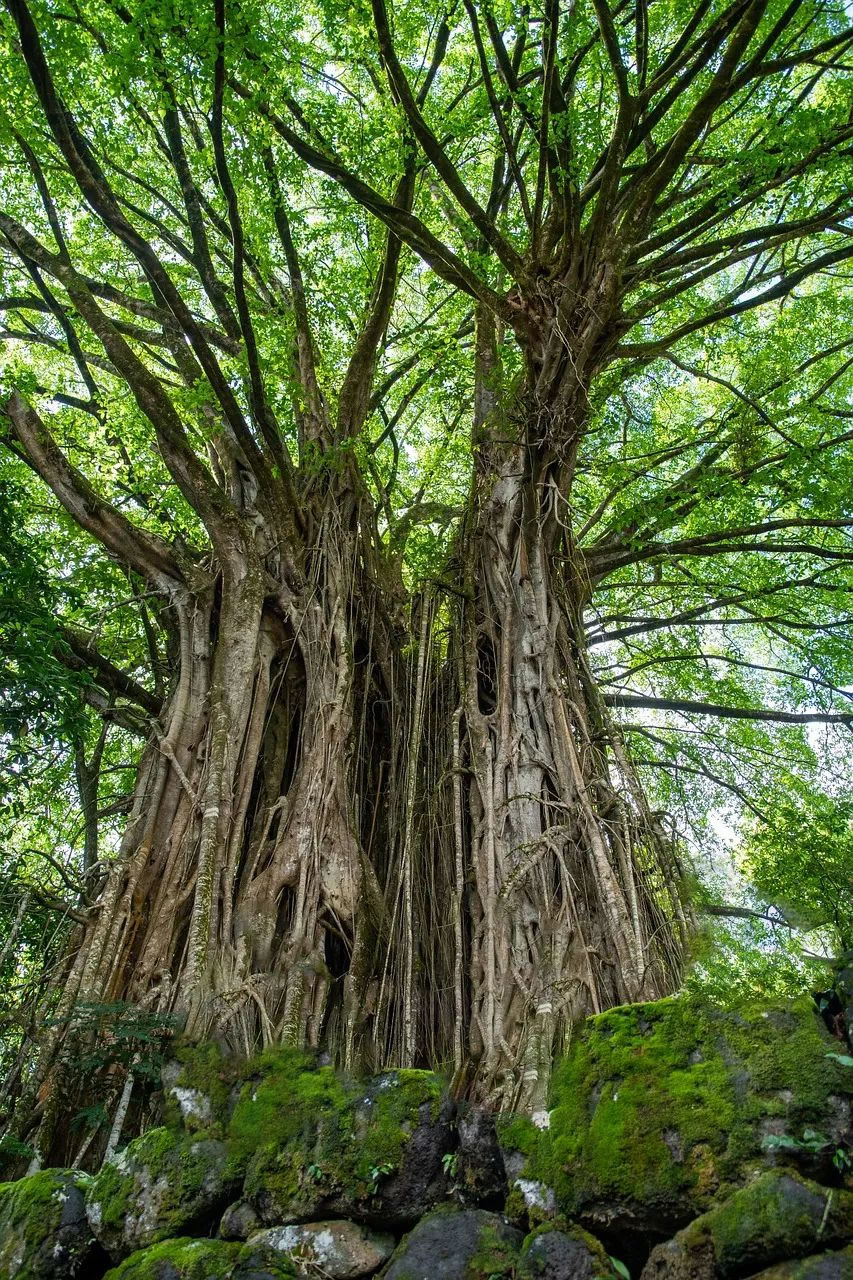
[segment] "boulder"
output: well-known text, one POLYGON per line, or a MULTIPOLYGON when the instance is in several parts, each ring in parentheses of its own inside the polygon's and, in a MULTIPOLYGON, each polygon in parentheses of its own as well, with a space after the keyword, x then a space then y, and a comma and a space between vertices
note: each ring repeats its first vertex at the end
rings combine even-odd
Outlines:
POLYGON ((317 1273, 332 1280, 350 1280, 373 1275, 392 1254, 396 1243, 392 1236, 373 1232, 347 1220, 331 1221, 280 1226, 256 1233, 242 1249, 240 1261, 244 1268, 250 1265, 260 1270, 283 1261, 313 1274, 317 1273))
POLYGON ((104 1280, 231 1280, 240 1246, 209 1239, 178 1238, 165 1241, 133 1253, 118 1266, 108 1272, 104 1280))
POLYGON ((115 1262, 136 1251, 178 1235, 204 1234, 215 1222, 239 1186, 224 1143, 215 1139, 185 1137, 166 1128, 151 1129, 108 1160, 90 1184, 86 1198, 86 1210, 92 1231, 115 1262))
POLYGON ((739 1280, 777 1263, 808 1257, 820 1248, 843 1244, 853 1239, 853 1193, 819 1186, 791 1171, 777 1170, 765 1173, 735 1193, 723 1203, 695 1220, 668 1242, 654 1248, 642 1273, 642 1280, 739 1280))
POLYGON ((760 1273, 751 1280, 853 1280, 853 1247, 840 1252, 824 1253, 807 1258, 783 1263, 760 1273))
POLYGON ((648 1004, 621 1007, 587 1021, 564 1060, 555 1067, 549 1128, 541 1132, 521 1121, 510 1121, 501 1141, 524 1153, 524 1180, 553 1188, 559 1211, 593 1230, 669 1235, 746 1181, 756 1169, 793 1165, 818 1178, 833 1178, 832 1154, 850 1139, 849 1070, 837 1060, 838 1042, 830 1035, 810 998, 767 1007, 718 1008, 687 994, 648 1004))
POLYGON ((536 1230, 524 1242, 516 1274, 519 1280, 618 1280, 618 1274, 602 1244, 582 1229, 574 1227, 562 1229, 549 1225, 536 1230))
POLYGON ((85 1193, 88 1177, 75 1171, 48 1168, 12 1183, 0 1184, 0 1280, 74 1280, 77 1276, 84 1280, 96 1273, 100 1263, 106 1261, 87 1220, 85 1208, 85 1193))
POLYGON ((175 1056, 166 1062, 160 1070, 166 1123, 173 1128, 182 1129, 191 1134, 201 1132, 208 1136, 223 1137, 239 1085, 241 1073, 245 1068, 235 1060, 225 1060, 217 1043, 205 1042, 200 1044, 184 1045, 176 1049, 175 1056))
POLYGON ((498 1114, 495 1119, 508 1188, 508 1193, 504 1206, 504 1213, 515 1223, 534 1226, 554 1220, 558 1214, 555 1190, 549 1182, 554 1172, 550 1156, 550 1134, 538 1127, 525 1115, 498 1114))
POLYGON ((456 1121, 458 1140, 458 1150, 450 1168, 460 1194, 469 1202, 483 1207, 494 1208, 503 1207, 507 1192, 507 1176, 502 1153, 497 1136, 494 1116, 480 1106, 459 1106, 456 1121))
POLYGON ((262 1226, 260 1219, 252 1206, 246 1200, 242 1199, 227 1207, 223 1214, 220 1222, 218 1234, 221 1239, 228 1240, 245 1240, 262 1226))
POLYGON ((426 1071, 392 1071, 362 1083, 345 1080, 331 1071, 285 1049, 265 1056, 262 1075, 248 1080, 242 1087, 228 1125, 226 1140, 234 1162, 245 1163, 244 1195, 266 1226, 275 1226, 336 1217, 392 1228, 406 1228, 447 1196, 453 1182, 446 1157, 456 1151, 455 1105, 444 1097, 441 1079, 426 1071))
POLYGON ((283 1258, 276 1260, 270 1258, 264 1262, 250 1257, 239 1262, 231 1275, 230 1280, 314 1280, 323 1273, 316 1272, 310 1273, 298 1269, 289 1261, 283 1258))
POLYGON ((520 1247, 523 1241, 523 1234, 511 1226, 499 1215, 483 1210, 466 1210, 456 1211, 444 1209, 432 1213, 422 1219, 398 1246, 387 1269, 383 1274, 383 1280, 501 1280, 515 1276, 520 1247))

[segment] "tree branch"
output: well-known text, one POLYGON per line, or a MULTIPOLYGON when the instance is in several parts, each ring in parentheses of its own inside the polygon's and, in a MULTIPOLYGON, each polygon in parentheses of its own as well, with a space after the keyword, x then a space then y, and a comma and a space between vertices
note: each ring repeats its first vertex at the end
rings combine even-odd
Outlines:
POLYGON ((607 706, 671 711, 705 715, 723 718, 786 724, 807 724, 816 723, 853 725, 853 713, 803 712, 787 712, 779 710, 753 709, 738 708, 700 701, 650 697, 642 695, 615 693, 604 693, 604 701, 607 706))
POLYGON ((34 409, 15 391, 4 409, 15 437, 19 441, 32 465, 76 522, 121 561, 128 564, 148 580, 168 591, 184 580, 183 568, 169 544, 155 535, 134 525, 96 492, 85 476, 69 462, 34 409))
POLYGON ((523 259, 502 235, 459 177, 458 171, 425 121, 413 95, 404 71, 394 49, 384 0, 371 0, 380 53, 387 72, 392 91, 403 110, 414 134, 429 160, 453 196, 514 280, 519 280, 524 274, 523 259))

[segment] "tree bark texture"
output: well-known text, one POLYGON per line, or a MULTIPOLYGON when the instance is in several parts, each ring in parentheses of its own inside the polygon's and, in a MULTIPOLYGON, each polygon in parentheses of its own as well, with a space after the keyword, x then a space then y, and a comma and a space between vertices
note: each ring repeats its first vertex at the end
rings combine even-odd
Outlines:
MULTIPOLYGON (((478 412, 482 443, 468 510, 450 564, 459 588, 430 590, 411 599, 407 613, 362 519, 357 487, 346 474, 324 476, 304 496, 302 549, 244 494, 242 516, 213 527, 215 556, 167 585, 177 659, 174 686, 145 749, 121 850, 77 939, 60 1005, 29 1088, 53 1098, 68 1085, 75 1007, 119 1002, 178 1018, 189 1036, 215 1039, 241 1055, 273 1043, 326 1049, 342 1067, 455 1064, 477 1095, 505 1106, 545 1109, 551 1060, 578 1017, 623 1002, 659 996, 677 983, 685 934, 676 851, 652 816, 588 666, 581 622, 590 587, 560 512, 559 460, 529 446, 541 417, 501 403, 483 377, 478 412)), ((44 1106, 37 1143, 41 1159, 67 1158, 56 1106, 44 1106)))

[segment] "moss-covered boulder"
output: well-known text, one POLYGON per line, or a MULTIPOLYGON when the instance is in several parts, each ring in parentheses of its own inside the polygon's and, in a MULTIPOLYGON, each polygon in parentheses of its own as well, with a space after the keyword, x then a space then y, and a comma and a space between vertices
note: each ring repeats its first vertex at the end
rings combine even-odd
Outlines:
POLYGON ((86 1175, 74 1171, 47 1169, 11 1183, 0 1184, 0 1280, 73 1280, 77 1277, 86 1278, 97 1273, 97 1266, 103 1255, 87 1221, 85 1206, 86 1175))
POLYGON ((227 1207, 220 1221, 218 1234, 221 1239, 230 1240, 246 1240, 252 1234, 260 1229, 262 1225, 256 1211, 247 1201, 240 1199, 227 1207))
POLYGON ((838 1043, 829 1034, 809 998, 765 1008, 720 1009, 685 995, 649 1004, 622 1007, 588 1020, 554 1075, 549 1129, 543 1134, 521 1119, 506 1124, 501 1140, 525 1155, 525 1178, 553 1188, 559 1210, 589 1227, 666 1233, 682 1225, 742 1183, 753 1170, 812 1159, 825 1136, 825 1171, 806 1165, 809 1174, 832 1175, 831 1154, 850 1140, 849 1070, 837 1060, 838 1043))
POLYGON ((442 1209, 425 1216, 400 1243, 383 1275, 383 1280, 465 1280, 514 1280, 523 1235, 499 1215, 483 1210, 460 1210, 442 1209))
POLYGON ((516 1273, 518 1280, 603 1280, 619 1280, 618 1274, 602 1244, 591 1235, 580 1228, 549 1224, 537 1229, 524 1240, 516 1273))
POLYGON ((722 1204, 694 1220, 672 1240, 653 1249, 642 1275, 642 1280, 733 1280, 752 1275, 772 1264, 807 1257, 823 1247, 839 1246, 853 1239, 853 1192, 819 1186, 790 1171, 777 1170, 766 1173, 735 1193, 722 1204))
POLYGON ((242 1265, 251 1264, 259 1270, 285 1262, 332 1280, 353 1280, 374 1275, 390 1257, 395 1247, 395 1238, 387 1234, 374 1232, 345 1219, 269 1228, 254 1235, 240 1254, 242 1265))
POLYGON ((161 1076, 165 1122, 170 1128, 182 1128, 191 1135, 202 1132, 207 1136, 223 1137, 241 1084, 247 1073, 253 1070, 252 1065, 225 1059, 218 1045, 212 1042, 176 1046, 173 1057, 163 1065, 161 1076))
POLYGON ((108 1272, 104 1280, 231 1280, 241 1246, 210 1239, 177 1238, 164 1241, 132 1254, 117 1267, 108 1272))
POLYGON ((165 1127, 148 1131, 106 1162, 87 1190, 86 1210, 92 1230, 114 1261, 153 1244, 176 1236, 206 1233, 238 1190, 239 1182, 224 1142, 215 1139, 186 1137, 165 1127))
POLYGON ((843 1251, 824 1253, 807 1258, 780 1264, 761 1272, 751 1280, 853 1280, 853 1246, 843 1251))
POLYGON ((408 1226, 447 1195, 452 1182, 443 1157, 454 1152, 457 1139, 453 1125, 454 1107, 444 1096, 441 1078, 424 1071, 392 1071, 365 1082, 350 1081, 300 1055, 280 1050, 263 1058, 254 1077, 243 1084, 228 1124, 226 1141, 232 1161, 245 1166, 244 1195, 268 1226, 335 1217, 347 1217, 366 1224, 380 1223, 390 1228, 408 1226))

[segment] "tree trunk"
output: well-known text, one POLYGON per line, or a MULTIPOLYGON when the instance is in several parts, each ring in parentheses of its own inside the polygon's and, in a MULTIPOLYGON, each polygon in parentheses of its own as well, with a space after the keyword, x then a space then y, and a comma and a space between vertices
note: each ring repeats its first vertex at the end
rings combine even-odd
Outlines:
MULTIPOLYGON (((180 673, 162 723, 145 750, 120 855, 110 869, 72 964, 53 1028, 43 1046, 40 1072, 30 1085, 53 1097, 66 1075, 60 1061, 72 1058, 74 1007, 121 1003, 176 1017, 191 1037, 214 1037, 232 1050, 246 1055, 272 1042, 314 1047, 327 1040, 343 1066, 352 1062, 367 986, 377 966, 376 943, 384 908, 382 889, 362 847, 353 787, 367 723, 362 707, 358 734, 354 728, 354 661, 360 629, 355 547, 337 528, 321 525, 312 574, 298 591, 284 584, 274 591, 257 558, 238 550, 219 575, 173 601, 180 641, 180 673)), ((375 705, 378 664, 366 646, 360 698, 375 705)), ((46 1106, 37 1144, 43 1158, 53 1150, 54 1108, 46 1106)), ((363 812, 376 827, 376 796, 363 812)))
POLYGON ((681 950, 677 858, 649 810, 588 668, 581 623, 589 589, 560 517, 553 472, 532 466, 528 447, 504 447, 478 478, 461 544, 462 593, 414 600, 410 628, 390 623, 388 599, 341 492, 316 507, 313 548, 300 571, 270 576, 270 560, 247 537, 219 543, 221 569, 201 571, 171 596, 180 656, 177 684, 144 755, 124 840, 82 936, 27 1096, 45 1099, 37 1144, 40 1159, 68 1159, 60 1117, 73 1093, 73 1063, 81 1047, 74 1010, 116 1004, 179 1019, 188 1036, 214 1039, 246 1056, 271 1043, 325 1048, 341 1066, 470 1064, 472 1092, 495 1103, 544 1111, 552 1056, 577 1016, 670 991, 678 979, 681 950), (452 620, 448 645, 438 633, 439 611, 452 620))
POLYGON ((461 700, 471 781, 466 818, 470 825, 470 1016, 468 1052, 477 1063, 481 1089, 493 1102, 544 1112, 552 1058, 576 1018, 620 1003, 657 998, 677 985, 685 936, 676 852, 651 813, 615 726, 611 723, 587 661, 582 620, 591 589, 571 539, 566 455, 558 462, 542 442, 541 415, 520 430, 524 445, 506 447, 507 426, 496 425, 497 398, 484 393, 478 413, 497 439, 476 481, 465 551, 467 603, 461 610, 461 700))

